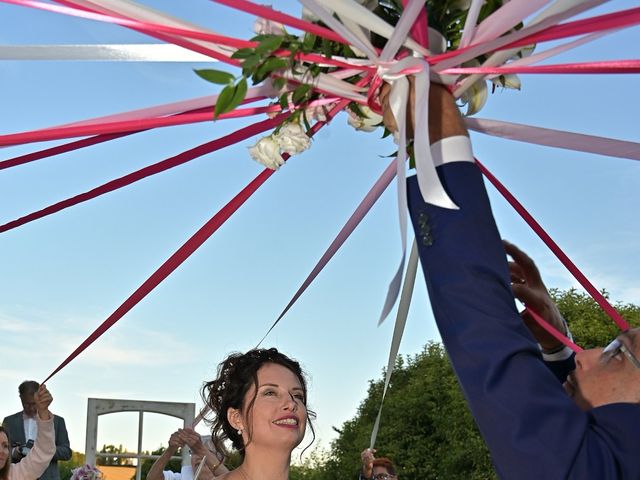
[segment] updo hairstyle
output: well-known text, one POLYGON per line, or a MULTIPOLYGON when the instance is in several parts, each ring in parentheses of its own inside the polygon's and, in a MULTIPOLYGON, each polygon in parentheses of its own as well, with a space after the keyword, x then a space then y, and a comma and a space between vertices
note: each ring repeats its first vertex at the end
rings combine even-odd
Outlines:
MULTIPOLYGON (((205 403, 210 409, 214 417, 206 421, 211 427, 211 440, 217 451, 226 457, 230 454, 224 444, 225 440, 230 440, 233 446, 240 454, 244 458, 245 445, 242 436, 230 423, 227 417, 228 408, 242 410, 244 398, 249 389, 254 385, 254 394, 247 404, 245 414, 250 418, 257 394, 258 384, 257 372, 264 365, 270 363, 281 365, 295 374, 303 389, 305 407, 307 399, 307 384, 305 376, 298 362, 281 353, 275 348, 268 349, 254 349, 244 353, 232 353, 222 362, 218 365, 217 376, 214 380, 205 383, 202 389, 202 396, 205 403)), ((310 419, 315 418, 315 413, 307 409, 307 422, 313 434, 312 443, 315 438, 315 432, 310 419)), ((247 431, 250 443, 252 434, 250 425, 247 425, 247 431)))

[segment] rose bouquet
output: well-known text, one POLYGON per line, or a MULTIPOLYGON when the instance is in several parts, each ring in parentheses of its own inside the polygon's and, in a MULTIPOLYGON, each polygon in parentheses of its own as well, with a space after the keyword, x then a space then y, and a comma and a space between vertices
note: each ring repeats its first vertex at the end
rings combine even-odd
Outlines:
MULTIPOLYGON (((393 71, 392 65, 404 59, 419 57, 427 65, 430 57, 467 46, 470 38, 468 24, 484 21, 502 6, 503 0, 476 2, 469 0, 430 0, 419 2, 402 2, 398 0, 336 0, 322 2, 304 1, 303 20, 318 29, 298 35, 289 32, 283 23, 260 17, 254 27, 257 34, 245 47, 237 49, 231 56, 241 67, 241 75, 209 69, 195 71, 199 76, 211 82, 224 85, 215 107, 215 117, 235 109, 242 103, 251 84, 270 82, 278 93, 278 102, 283 111, 289 112, 285 121, 271 134, 257 142, 249 151, 253 158, 269 168, 278 169, 284 162, 283 154, 293 155, 307 149, 311 144, 305 133, 314 121, 327 121, 329 113, 340 99, 349 99, 346 107, 350 125, 359 130, 373 131, 383 124, 375 93, 382 79, 393 82, 396 76, 420 71, 412 67, 393 71), (415 24, 404 38, 394 37, 394 28, 413 14, 415 24), (385 77, 383 72, 392 70, 394 75, 385 77), (420 8, 416 15, 416 3, 420 8)), ((486 80, 478 77, 458 91, 461 103, 467 105, 467 116, 480 110, 486 101, 488 93, 486 80)), ((431 70, 431 77, 457 89, 469 75, 439 75, 431 70)), ((518 89, 520 84, 516 75, 499 75, 492 79, 494 85, 518 89)), ((493 52, 484 52, 465 61, 461 66, 478 66, 487 62, 493 52)), ((532 49, 521 48, 509 53, 509 58, 517 58, 532 49)), ((511 26, 510 31, 522 28, 522 23, 511 26)), ((412 151, 410 140, 406 146, 412 151)))

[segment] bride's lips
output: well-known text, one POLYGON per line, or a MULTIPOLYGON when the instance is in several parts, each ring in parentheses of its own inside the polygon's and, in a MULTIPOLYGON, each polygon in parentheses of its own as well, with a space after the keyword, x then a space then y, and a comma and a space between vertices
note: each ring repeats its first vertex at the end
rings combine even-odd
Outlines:
POLYGON ((299 421, 298 417, 291 415, 293 416, 288 416, 282 417, 273 421, 272 423, 277 426, 285 428, 294 429, 298 429, 299 421))

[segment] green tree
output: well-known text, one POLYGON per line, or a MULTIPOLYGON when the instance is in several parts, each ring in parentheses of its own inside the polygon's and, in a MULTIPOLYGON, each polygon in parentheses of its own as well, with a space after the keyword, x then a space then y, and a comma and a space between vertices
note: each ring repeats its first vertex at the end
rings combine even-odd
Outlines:
POLYGON ((62 461, 58 462, 59 471, 61 480, 69 480, 72 474, 72 470, 76 468, 85 464, 85 454, 80 452, 72 451, 72 455, 70 459, 66 461, 62 461))
MULTIPOLYGON (((141 466, 141 480, 146 480, 148 472, 155 461, 155 459, 143 459, 141 466)), ((181 472, 181 458, 172 458, 167 464, 164 469, 169 470, 176 472, 181 472)), ((161 455, 166 449, 166 447, 162 446, 157 449, 151 452, 150 455, 161 455)), ((181 454, 179 449, 177 453, 176 451, 176 456, 180 456, 181 454)), ((135 479, 135 475, 131 478, 134 480, 135 479)), ((149 454, 148 452, 144 452, 145 454, 149 454)))
MULTIPOLYGON (((556 289, 551 289, 550 294, 558 306, 562 314, 567 321, 577 343, 585 349, 604 346, 610 342, 620 331, 616 325, 590 296, 573 289, 563 291, 556 289)), ((633 327, 640 327, 640 306, 632 304, 618 302, 613 305, 623 318, 633 327)), ((608 299, 607 291, 603 291, 604 296, 608 299)))
MULTIPOLYGON (((386 399, 377 444, 378 454, 390 457, 398 466, 402 480, 475 480, 496 478, 487 449, 476 427, 449 361, 441 345, 433 342, 426 345, 422 352, 412 357, 398 357, 386 399)), ((292 469, 291 480, 329 480, 358 478, 360 451, 369 444, 369 438, 377 413, 384 383, 384 370, 381 379, 370 382, 367 396, 362 402, 354 418, 344 423, 338 431, 339 435, 332 444, 329 452, 292 469)), ((577 343, 585 348, 605 345, 619 333, 618 329, 590 296, 572 289, 566 291, 552 290, 551 294, 568 323, 577 343)), ((633 326, 640 326, 640 305, 615 303, 616 310, 633 326)))
MULTIPOLYGON (((96 465, 112 466, 116 466, 131 465, 132 463, 131 459, 114 456, 106 456, 102 457, 98 457, 96 461, 96 465)), ((129 453, 123 447, 122 445, 117 446, 109 444, 111 445, 103 445, 103 446, 99 453, 112 454, 118 454, 129 453)))

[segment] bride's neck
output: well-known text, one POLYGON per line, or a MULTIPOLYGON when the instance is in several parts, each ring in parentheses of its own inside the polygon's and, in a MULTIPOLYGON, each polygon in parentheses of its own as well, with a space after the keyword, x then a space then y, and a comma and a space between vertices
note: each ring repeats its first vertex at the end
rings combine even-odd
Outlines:
POLYGON ((246 453, 245 459, 240 467, 248 480, 288 480, 289 476, 290 460, 290 452, 277 451, 274 449, 254 449, 246 453))

